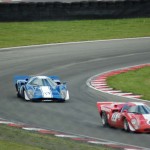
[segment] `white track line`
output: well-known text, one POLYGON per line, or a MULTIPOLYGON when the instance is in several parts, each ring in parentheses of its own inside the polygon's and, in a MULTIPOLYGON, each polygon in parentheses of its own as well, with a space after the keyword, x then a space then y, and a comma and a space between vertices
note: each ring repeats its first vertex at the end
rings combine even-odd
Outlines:
POLYGON ((144 66, 150 66, 150 64, 148 63, 146 64, 142 64, 131 66, 121 68, 113 70, 112 70, 105 72, 104 72, 100 74, 96 74, 98 75, 93 76, 87 80, 86 84, 91 88, 101 92, 106 93, 113 95, 119 96, 122 97, 131 98, 131 99, 143 101, 150 102, 150 101, 146 100, 140 99, 141 95, 135 95, 132 93, 123 93, 122 91, 118 90, 110 90, 108 89, 112 87, 108 87, 104 88, 100 86, 102 85, 107 86, 107 83, 99 84, 98 81, 99 81, 98 79, 94 79, 94 78, 98 78, 97 77, 101 79, 101 77, 105 76, 107 78, 109 75, 114 74, 118 72, 122 73, 120 72, 125 71, 129 71, 133 70, 138 69, 144 66))
POLYGON ((150 37, 139 37, 135 38, 129 38, 115 39, 101 40, 97 40, 87 41, 73 42, 58 43, 43 44, 37 45, 24 46, 12 47, 4 48, 0 48, 0 50, 11 49, 27 48, 37 47, 52 46, 63 45, 78 44, 91 43, 100 42, 115 41, 130 40, 146 39, 150 39, 150 37))

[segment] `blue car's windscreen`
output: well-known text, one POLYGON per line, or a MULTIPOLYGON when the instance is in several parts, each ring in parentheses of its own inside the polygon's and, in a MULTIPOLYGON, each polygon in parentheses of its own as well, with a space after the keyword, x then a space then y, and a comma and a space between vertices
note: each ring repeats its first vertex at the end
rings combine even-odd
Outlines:
POLYGON ((50 87, 55 88, 56 86, 56 84, 52 79, 48 78, 43 79, 39 78, 33 78, 33 80, 29 81, 28 84, 35 86, 52 86, 50 87))
POLYGON ((43 79, 44 85, 45 86, 52 86, 50 87, 55 88, 57 84, 51 79, 49 78, 45 79, 43 79))

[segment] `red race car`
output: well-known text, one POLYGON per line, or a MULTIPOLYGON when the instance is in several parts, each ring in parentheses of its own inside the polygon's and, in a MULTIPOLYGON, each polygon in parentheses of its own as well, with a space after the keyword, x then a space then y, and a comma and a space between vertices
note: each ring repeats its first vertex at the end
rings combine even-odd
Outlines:
POLYGON ((112 126, 112 127, 124 129, 125 131, 140 132, 150 133, 150 107, 147 105, 143 103, 139 102, 130 102, 126 103, 114 102, 97 102, 97 107, 102 121, 102 125, 106 127, 107 126, 112 126))

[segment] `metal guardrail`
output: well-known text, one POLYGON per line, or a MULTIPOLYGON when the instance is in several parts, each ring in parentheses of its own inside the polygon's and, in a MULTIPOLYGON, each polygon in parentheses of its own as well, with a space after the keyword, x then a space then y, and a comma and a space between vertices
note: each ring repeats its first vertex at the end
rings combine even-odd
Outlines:
POLYGON ((23 3, 25 2, 17 3, 0 3, 0 21, 32 21, 59 20, 63 20, 84 19, 94 19, 123 18, 144 17, 150 17, 150 0, 127 0, 123 1, 90 1, 74 2, 70 3, 56 2, 41 2, 33 3, 35 2, 23 3))

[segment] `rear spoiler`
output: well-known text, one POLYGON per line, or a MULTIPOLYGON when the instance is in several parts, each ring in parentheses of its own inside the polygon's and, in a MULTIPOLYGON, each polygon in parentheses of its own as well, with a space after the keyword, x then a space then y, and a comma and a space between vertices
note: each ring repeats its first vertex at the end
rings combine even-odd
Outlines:
MULTIPOLYGON (((15 77, 14 75, 14 80, 13 80, 15 84, 18 80, 26 80, 31 78, 33 76, 25 75, 17 75, 15 77)), ((54 80, 54 82, 58 83, 62 83, 60 81, 60 78, 57 76, 47 76, 53 80, 54 80)))
POLYGON ((15 84, 16 84, 18 80, 26 80, 30 78, 32 76, 24 75, 18 75, 14 76, 13 80, 15 84))
POLYGON ((113 104, 114 106, 115 108, 116 106, 117 111, 119 109, 118 105, 123 104, 125 103, 123 102, 115 102, 117 103, 113 102, 97 102, 97 107, 99 112, 101 112, 101 106, 104 105, 109 105, 113 104))
POLYGON ((61 83, 60 78, 57 76, 47 76, 53 80, 54 80, 54 82, 58 83, 56 84, 61 83))
POLYGON ((104 105, 109 105, 113 103, 114 102, 97 102, 98 113, 99 112, 101 112, 101 106, 104 105))

